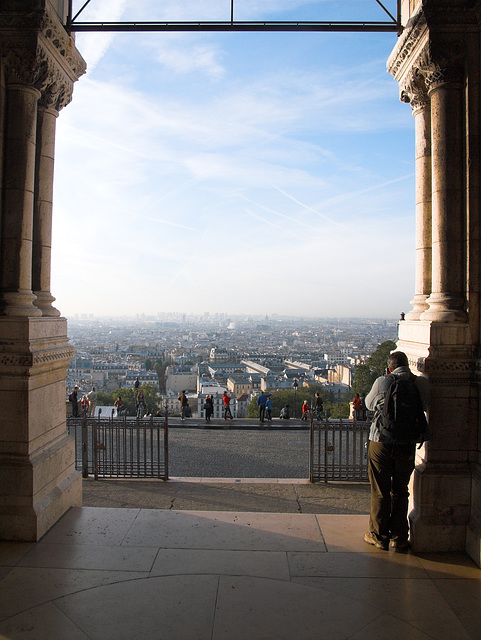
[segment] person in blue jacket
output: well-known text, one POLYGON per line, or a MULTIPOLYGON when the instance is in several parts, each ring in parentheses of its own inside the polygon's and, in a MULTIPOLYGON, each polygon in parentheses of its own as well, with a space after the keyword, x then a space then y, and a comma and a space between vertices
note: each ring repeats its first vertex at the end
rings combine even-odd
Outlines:
POLYGON ((259 408, 259 418, 260 422, 264 422, 266 409, 266 405, 268 398, 270 398, 272 394, 268 394, 264 391, 258 396, 257 400, 257 404, 259 408))

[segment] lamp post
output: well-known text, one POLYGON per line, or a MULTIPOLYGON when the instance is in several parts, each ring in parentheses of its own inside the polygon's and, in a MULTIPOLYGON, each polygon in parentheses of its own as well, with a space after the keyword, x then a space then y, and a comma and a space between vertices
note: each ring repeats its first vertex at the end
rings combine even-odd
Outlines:
POLYGON ((297 393, 298 383, 296 379, 295 379, 293 383, 293 387, 295 392, 294 411, 294 418, 296 418, 296 405, 297 393))

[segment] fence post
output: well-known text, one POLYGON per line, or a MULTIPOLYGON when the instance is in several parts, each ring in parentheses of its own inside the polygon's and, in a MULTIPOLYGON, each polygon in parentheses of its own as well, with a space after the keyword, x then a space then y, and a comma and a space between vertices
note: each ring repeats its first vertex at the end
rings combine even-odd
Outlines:
POLYGON ((310 427, 310 435, 309 458, 309 482, 314 483, 313 476, 313 472, 314 450, 314 427, 313 412, 311 412, 310 427))
MULTIPOLYGON (((92 436, 93 440, 94 464, 94 479, 98 481, 98 428, 97 421, 93 421, 93 432, 92 436)), ((98 420, 100 420, 102 411, 103 410, 99 409, 98 416, 98 420)))
POLYGON ((169 456, 168 437, 168 409, 166 405, 165 415, 164 428, 164 456, 165 478, 166 482, 169 478, 169 471, 168 460, 169 456))
POLYGON ((81 429, 82 437, 82 477, 87 479, 88 475, 88 430, 87 417, 84 413, 82 420, 82 425, 81 429))

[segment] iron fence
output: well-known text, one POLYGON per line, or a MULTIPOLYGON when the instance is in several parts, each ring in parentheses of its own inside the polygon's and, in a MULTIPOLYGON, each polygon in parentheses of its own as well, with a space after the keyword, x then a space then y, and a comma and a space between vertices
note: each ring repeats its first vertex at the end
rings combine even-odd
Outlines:
POLYGON ((151 478, 168 479, 168 417, 166 413, 165 417, 134 418, 124 417, 94 417, 67 418, 67 430, 75 439, 75 448, 76 468, 82 472, 83 478, 93 474, 96 480, 100 477, 109 478, 151 478))
POLYGON ((370 421, 332 420, 316 421, 311 418, 310 435, 310 449, 309 476, 310 482, 345 481, 368 481, 368 470, 367 451, 369 439, 370 421))

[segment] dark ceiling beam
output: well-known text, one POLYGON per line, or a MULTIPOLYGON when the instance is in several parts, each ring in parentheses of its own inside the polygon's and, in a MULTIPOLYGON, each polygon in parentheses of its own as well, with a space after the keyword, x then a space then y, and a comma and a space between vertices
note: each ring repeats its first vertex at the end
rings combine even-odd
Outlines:
POLYGON ((66 25, 69 32, 144 32, 148 31, 153 32, 219 31, 244 32, 368 32, 399 32, 400 28, 398 22, 279 22, 149 22, 79 22, 73 21, 66 25))

